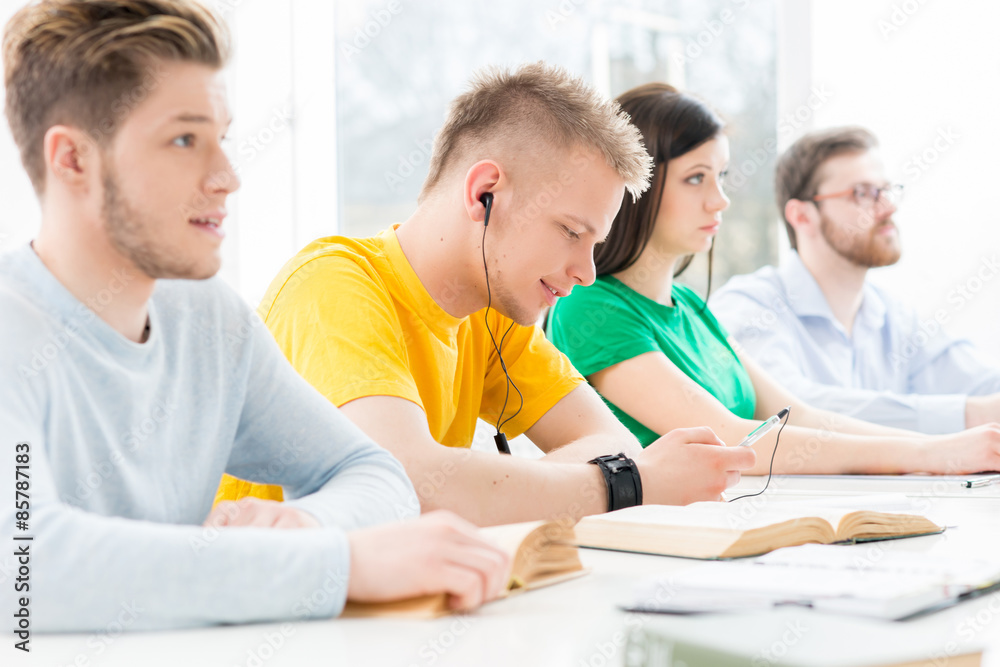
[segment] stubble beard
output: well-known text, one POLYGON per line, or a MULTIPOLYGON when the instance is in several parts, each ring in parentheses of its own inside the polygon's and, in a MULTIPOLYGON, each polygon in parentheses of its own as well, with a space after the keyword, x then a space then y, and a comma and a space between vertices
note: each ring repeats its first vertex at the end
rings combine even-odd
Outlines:
POLYGON ((218 270, 218 265, 200 268, 194 259, 183 258, 157 242, 156 233, 152 223, 143 216, 121 193, 116 172, 110 168, 105 168, 103 175, 104 197, 102 211, 104 226, 113 247, 142 273, 153 279, 190 279, 197 280, 211 278, 218 270))
POLYGON ((824 214, 821 218, 820 230, 824 239, 839 255, 858 266, 866 268, 875 268, 893 265, 900 259, 901 251, 898 242, 893 243, 890 238, 877 236, 879 231, 886 224, 892 222, 889 218, 874 225, 864 233, 838 229, 824 214))

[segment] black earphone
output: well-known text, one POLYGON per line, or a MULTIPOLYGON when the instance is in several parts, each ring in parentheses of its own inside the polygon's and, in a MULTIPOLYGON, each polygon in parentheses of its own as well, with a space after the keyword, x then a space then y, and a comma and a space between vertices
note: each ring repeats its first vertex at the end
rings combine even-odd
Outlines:
POLYGON ((488 226, 493 200, 493 194, 490 192, 486 192, 481 195, 479 200, 485 208, 484 227, 488 226))
POLYGON ((520 391, 510 377, 503 359, 501 349, 504 341, 514 324, 513 320, 509 325, 498 344, 490 328, 488 320, 488 314, 492 301, 485 251, 485 240, 493 202, 493 193, 485 192, 480 196, 479 200, 485 208, 484 227, 481 248, 488 295, 488 303, 484 315, 485 324, 507 381, 507 388, 504 403, 495 425, 497 432, 494 438, 498 451, 502 454, 511 454, 506 436, 502 431, 503 426, 512 419, 517 416, 523 407, 524 399, 520 391), (509 397, 511 386, 518 395, 520 400, 518 409, 507 419, 503 419, 509 397))

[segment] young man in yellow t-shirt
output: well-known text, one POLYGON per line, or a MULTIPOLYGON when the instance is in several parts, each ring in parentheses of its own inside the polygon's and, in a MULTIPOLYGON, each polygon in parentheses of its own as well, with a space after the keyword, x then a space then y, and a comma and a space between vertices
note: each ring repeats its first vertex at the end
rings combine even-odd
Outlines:
MULTIPOLYGON (((481 525, 556 517, 574 518, 640 502, 676 504, 716 498, 756 461, 750 448, 726 448, 709 428, 674 430, 644 450, 535 324, 545 309, 576 286, 594 282, 593 248, 606 237, 627 189, 633 198, 648 187, 650 161, 637 132, 616 105, 561 70, 538 63, 510 71, 491 70, 476 76, 469 91, 455 100, 436 142, 428 176, 413 216, 370 239, 333 237, 316 240, 287 263, 271 285, 258 311, 296 369, 372 438, 400 459, 417 489, 422 509, 448 508, 481 525), (539 461, 469 450, 480 416, 510 437, 524 433, 548 455, 539 461), (620 453, 618 461, 587 465, 592 458, 620 453)), ((280 497, 280 490, 228 479, 219 492, 227 500, 246 495, 280 497)))

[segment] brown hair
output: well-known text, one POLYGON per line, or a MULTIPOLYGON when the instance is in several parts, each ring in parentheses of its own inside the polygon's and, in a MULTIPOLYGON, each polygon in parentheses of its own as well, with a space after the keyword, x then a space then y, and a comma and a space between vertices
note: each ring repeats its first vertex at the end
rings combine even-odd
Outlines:
POLYGON ((784 215, 785 205, 792 199, 807 201, 815 197, 822 177, 822 168, 829 159, 845 154, 865 152, 879 146, 876 137, 867 129, 860 127, 839 127, 822 131, 806 134, 793 143, 779 159, 776 167, 775 186, 776 203, 784 221, 791 248, 797 249, 797 241, 794 228, 790 225, 784 215))
MULTIPOLYGON (((665 83, 650 83, 629 90, 617 98, 623 110, 630 115, 633 123, 642 134, 646 148, 654 163, 654 188, 643 197, 632 203, 625 198, 606 240, 595 248, 595 262, 597 275, 604 275, 620 272, 635 263, 648 244, 653 232, 662 197, 669 160, 685 154, 719 135, 724 127, 722 119, 701 101, 684 93, 665 83)), ((680 275, 690 263, 692 256, 684 259, 674 275, 680 275)), ((709 254, 709 272, 711 272, 712 250, 709 254)))
POLYGON ((146 97, 157 82, 156 64, 159 60, 197 62, 217 69, 224 67, 229 55, 229 34, 223 23, 196 0, 43 0, 20 9, 8 23, 3 38, 4 84, 6 89, 6 115, 23 164, 39 196, 45 188, 44 137, 49 128, 60 123, 82 129, 101 147, 108 145, 122 121, 146 97))
POLYGON ((542 148, 557 141, 567 145, 581 145, 596 149, 625 182, 627 191, 637 198, 649 185, 651 162, 641 143, 641 137, 615 102, 602 98, 597 91, 578 78, 570 76, 564 69, 540 62, 521 66, 513 71, 497 68, 487 68, 474 74, 469 90, 452 101, 445 124, 435 139, 428 175, 419 198, 424 199, 458 158, 471 151, 512 142, 533 143, 542 148))

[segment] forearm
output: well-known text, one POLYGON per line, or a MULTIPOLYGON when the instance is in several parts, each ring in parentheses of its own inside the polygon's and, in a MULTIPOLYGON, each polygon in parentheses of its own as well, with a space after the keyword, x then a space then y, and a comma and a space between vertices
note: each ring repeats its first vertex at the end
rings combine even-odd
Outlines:
POLYGON ((974 428, 986 424, 1000 422, 1000 394, 991 394, 984 396, 977 396, 969 395, 965 399, 964 421, 966 428, 974 428))
POLYGON ((97 631, 117 620, 130 630, 178 628, 226 623, 239 623, 327 617, 339 614, 345 601, 349 571, 349 552, 344 532, 326 529, 289 531, 249 528, 217 529, 192 526, 173 526, 94 515, 61 508, 39 513, 38 528, 32 547, 31 603, 37 630, 51 632, 76 632, 97 631), (324 594, 320 603, 313 595, 319 590, 324 594), (87 554, 81 560, 72 554, 87 554))
POLYGON ((286 503, 313 514, 324 527, 336 527, 346 530, 366 527, 419 515, 420 505, 412 485, 406 477, 401 465, 393 459, 392 466, 399 469, 399 474, 386 470, 386 464, 359 463, 345 468, 317 492, 286 503))
POLYGON ((789 424, 818 430, 835 431, 842 433, 858 435, 912 438, 917 439, 927 437, 922 434, 899 428, 888 427, 830 411, 802 404, 791 412, 789 424))
POLYGON ((585 463, 545 462, 482 452, 438 446, 433 453, 423 450, 424 456, 407 458, 404 463, 417 491, 423 513, 438 509, 448 509, 481 526, 545 519, 578 519, 582 516, 604 512, 607 508, 607 493, 603 476, 597 466, 585 463))
POLYGON ((391 454, 378 445, 295 372, 273 347, 273 341, 267 341, 265 366, 273 367, 266 380, 252 383, 252 400, 248 399, 226 472, 243 479, 282 486, 286 500, 315 516, 321 524, 349 530, 419 514, 419 505, 405 470, 391 454))
POLYGON ((776 439, 779 443, 774 458, 774 474, 894 474, 920 471, 925 469, 924 457, 926 448, 923 441, 911 438, 846 434, 827 429, 810 429, 789 425, 779 433, 777 428, 753 447, 757 450, 757 464, 748 474, 767 474, 776 439))
POLYGON ((618 433, 611 435, 606 434, 586 436, 549 452, 542 460, 552 462, 584 462, 589 461, 596 457, 620 452, 633 459, 642 451, 641 444, 629 433, 623 435, 618 433))

